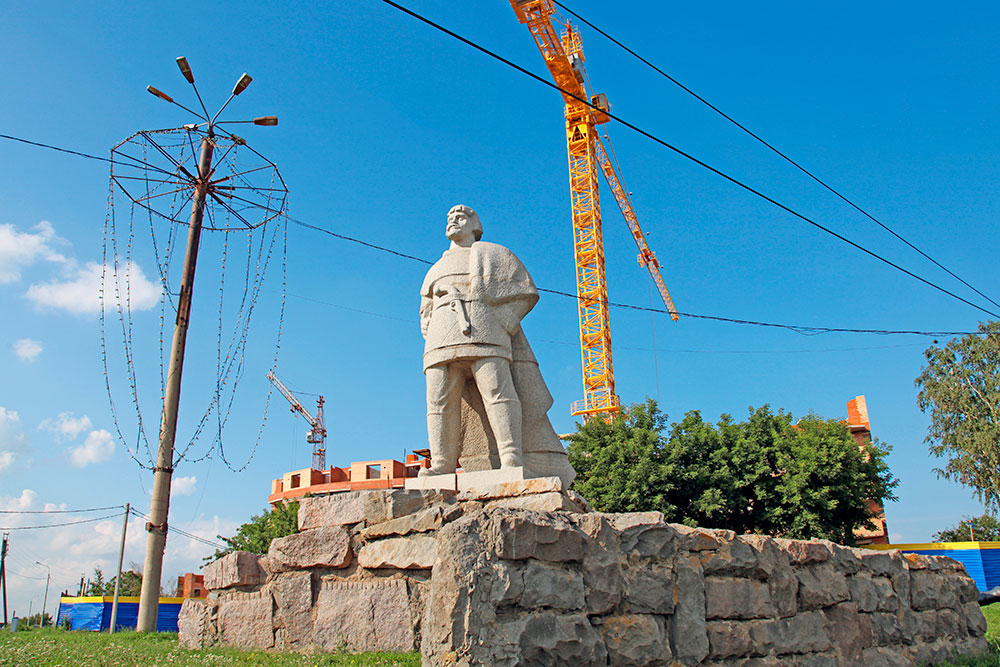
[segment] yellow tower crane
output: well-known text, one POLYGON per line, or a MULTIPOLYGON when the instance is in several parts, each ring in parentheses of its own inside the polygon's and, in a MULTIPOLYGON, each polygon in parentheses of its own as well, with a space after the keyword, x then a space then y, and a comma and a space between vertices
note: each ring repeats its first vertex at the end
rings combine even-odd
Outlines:
POLYGON ((521 24, 527 25, 556 84, 563 92, 569 167, 572 217, 579 309, 584 398, 573 403, 571 413, 586 420, 598 416, 610 420, 619 410, 619 399, 615 392, 599 192, 598 169, 603 173, 639 249, 638 263, 647 268, 673 320, 678 320, 678 315, 661 276, 658 260, 648 245, 626 191, 604 145, 611 146, 606 134, 602 143, 595 126, 608 122, 610 109, 605 95, 589 93, 580 34, 569 22, 557 17, 552 0, 509 0, 521 24), (558 34, 553 22, 554 16, 563 26, 562 35, 558 34))

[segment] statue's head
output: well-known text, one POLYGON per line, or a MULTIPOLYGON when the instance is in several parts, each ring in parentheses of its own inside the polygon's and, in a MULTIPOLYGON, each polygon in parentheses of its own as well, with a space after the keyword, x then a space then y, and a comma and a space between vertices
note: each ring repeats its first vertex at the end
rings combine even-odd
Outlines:
POLYGON ((483 228, 478 215, 471 207, 464 205, 456 205, 450 209, 447 215, 446 237, 462 246, 462 241, 480 240, 483 234, 483 228))

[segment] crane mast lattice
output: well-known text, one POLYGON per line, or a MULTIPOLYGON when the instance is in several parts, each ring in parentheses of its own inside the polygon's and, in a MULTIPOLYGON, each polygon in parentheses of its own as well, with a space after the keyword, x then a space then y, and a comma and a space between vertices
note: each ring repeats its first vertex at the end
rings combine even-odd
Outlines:
POLYGON ((313 445, 312 458, 312 468, 318 470, 324 470, 326 466, 325 453, 325 441, 327 433, 324 422, 324 396, 319 396, 317 402, 317 412, 314 418, 297 398, 271 370, 265 375, 278 390, 289 402, 291 411, 299 413, 310 425, 311 429, 307 435, 306 440, 313 445))
POLYGON ((586 420, 598 416, 611 420, 619 409, 619 399, 615 391, 599 192, 598 171, 603 174, 627 223, 639 250, 639 263, 648 270, 672 318, 678 319, 676 310, 663 281, 657 257, 649 248, 629 198, 597 132, 597 125, 608 122, 610 108, 604 94, 591 95, 587 90, 583 48, 579 33, 568 21, 562 21, 564 29, 560 37, 553 23, 555 10, 552 0, 509 0, 519 20, 528 27, 556 84, 563 92, 569 167, 584 392, 584 398, 573 403, 571 413, 586 420))

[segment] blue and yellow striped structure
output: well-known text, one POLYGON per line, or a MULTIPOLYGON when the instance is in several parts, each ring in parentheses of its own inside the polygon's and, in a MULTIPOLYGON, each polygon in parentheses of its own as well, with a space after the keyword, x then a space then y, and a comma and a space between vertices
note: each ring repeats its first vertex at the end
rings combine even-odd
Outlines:
POLYGON ((968 541, 964 542, 869 545, 863 548, 883 551, 897 549, 903 552, 950 557, 964 564, 969 576, 973 578, 980 591, 986 591, 1000 585, 1000 542, 968 541))
MULTIPOLYGON (((102 631, 110 628, 111 615, 114 596, 85 596, 83 597, 61 597, 56 624, 59 626, 68 621, 72 630, 102 631)), ((173 597, 159 597, 156 630, 160 632, 176 632, 180 608, 185 598, 173 597)), ((139 597, 128 597, 120 596, 116 621, 116 630, 135 630, 138 615, 139 597)))

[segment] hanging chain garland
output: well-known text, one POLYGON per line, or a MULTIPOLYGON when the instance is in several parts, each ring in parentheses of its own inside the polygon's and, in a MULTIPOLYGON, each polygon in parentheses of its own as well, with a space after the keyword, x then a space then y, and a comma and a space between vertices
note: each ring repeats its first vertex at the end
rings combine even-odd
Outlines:
MULTIPOLYGON (((223 434, 234 406, 237 389, 246 368, 253 316, 258 307, 276 246, 280 244, 281 300, 278 309, 270 367, 276 369, 284 320, 287 277, 287 189, 276 166, 235 135, 218 129, 209 136, 205 131, 190 127, 138 132, 112 148, 108 206, 104 227, 100 325, 102 362, 115 431, 131 457, 142 468, 153 469, 153 448, 143 415, 144 399, 150 402, 149 389, 139 384, 146 364, 152 362, 136 349, 146 337, 134 329, 154 325, 136 312, 148 309, 148 285, 140 267, 149 261, 156 266, 158 323, 159 391, 156 397, 162 401, 166 385, 167 328, 170 315, 177 316, 177 299, 172 286, 180 283, 175 253, 182 227, 186 229, 198 171, 196 146, 208 135, 218 156, 210 174, 202 229, 221 232, 222 240, 216 247, 203 239, 202 253, 218 251, 217 300, 214 377, 197 376, 188 382, 213 387, 208 402, 185 445, 175 455, 172 466, 183 460, 193 463, 218 454, 228 468, 238 472, 246 469, 258 449, 267 419, 272 387, 268 386, 257 435, 245 463, 235 466, 224 453, 223 434), (123 380, 135 410, 134 433, 121 419, 115 401, 116 387, 120 395, 123 380), (193 450, 211 419, 214 423, 212 443, 196 458, 193 450), (144 235, 136 232, 136 216, 145 218, 151 243, 140 242, 144 235), (121 329, 121 347, 109 345, 109 326, 121 329), (128 204, 128 224, 117 219, 117 210, 128 204), (245 251, 238 251, 237 238, 245 237, 245 251), (118 320, 117 326, 107 321, 109 313, 118 320)), ((198 293, 208 294, 213 276, 203 271, 198 277, 198 293)), ((210 366, 197 364, 195 374, 210 366)))

